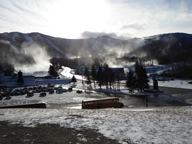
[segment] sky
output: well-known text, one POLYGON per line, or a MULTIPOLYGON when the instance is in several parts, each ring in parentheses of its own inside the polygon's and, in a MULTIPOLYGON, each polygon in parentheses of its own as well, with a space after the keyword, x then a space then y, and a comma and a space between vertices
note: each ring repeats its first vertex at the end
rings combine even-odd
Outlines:
POLYGON ((95 37, 103 35, 108 35, 114 38, 127 39, 129 38, 150 36, 159 34, 177 32, 192 33, 192 0, 1 0, 0 5, 0 33, 9 32, 21 32, 23 33, 38 32, 52 36, 57 37, 74 39, 79 38, 84 38, 95 37))

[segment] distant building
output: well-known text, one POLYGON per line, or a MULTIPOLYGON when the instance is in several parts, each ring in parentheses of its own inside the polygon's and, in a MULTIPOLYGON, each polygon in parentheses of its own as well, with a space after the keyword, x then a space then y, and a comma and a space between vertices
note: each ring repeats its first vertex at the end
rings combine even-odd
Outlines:
POLYGON ((15 76, 18 74, 11 72, 13 71, 7 70, 0 73, 0 83, 3 84, 9 82, 11 82, 15 80, 15 76))
POLYGON ((23 79, 24 83, 26 81, 35 81, 35 77, 32 75, 23 75, 23 79))
MULTIPOLYGON (((67 83, 71 80, 67 78, 57 79, 52 79, 52 77, 46 72, 35 72, 37 73, 32 74, 34 73, 23 73, 23 80, 24 82, 21 86, 39 85, 47 85, 48 83, 53 84, 60 84, 67 83)), ((14 72, 12 72, 8 70, 1 72, 0 73, 0 87, 13 87, 18 86, 17 80, 18 74, 14 72)))
POLYGON ((76 74, 78 74, 83 75, 86 67, 87 68, 88 68, 88 71, 90 71, 90 68, 89 67, 83 66, 77 66, 76 69, 76 74))
POLYGON ((124 80, 125 78, 124 68, 109 68, 114 72, 115 76, 115 79, 118 80, 119 79, 120 80, 124 80))
MULTIPOLYGON (((17 75, 18 77, 17 73, 13 72, 9 70, 7 70, 0 73, 0 84, 3 85, 10 86, 17 85, 17 75)), ((23 75, 23 79, 24 83, 27 82, 29 82, 34 83, 35 79, 36 78, 32 75, 23 75)))

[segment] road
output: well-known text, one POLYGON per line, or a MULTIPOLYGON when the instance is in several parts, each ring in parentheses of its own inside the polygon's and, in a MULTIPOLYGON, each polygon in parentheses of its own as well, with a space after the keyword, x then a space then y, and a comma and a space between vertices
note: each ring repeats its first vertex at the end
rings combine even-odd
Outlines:
POLYGON ((118 94, 117 96, 122 98, 123 104, 124 102, 125 107, 144 107, 148 106, 149 107, 166 106, 187 106, 192 104, 192 90, 188 89, 172 88, 164 87, 160 87, 158 88, 164 92, 165 93, 160 94, 156 94, 145 96, 136 96, 124 95, 118 94))

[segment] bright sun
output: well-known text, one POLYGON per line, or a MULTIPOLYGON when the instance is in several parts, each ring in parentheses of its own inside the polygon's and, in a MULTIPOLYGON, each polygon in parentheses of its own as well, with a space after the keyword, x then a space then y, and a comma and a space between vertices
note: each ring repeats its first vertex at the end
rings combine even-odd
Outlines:
POLYGON ((107 22, 110 17, 110 9, 107 2, 105 1, 99 0, 95 1, 85 0, 78 1, 80 0, 72 0, 68 1, 64 0, 60 0, 53 3, 48 7, 48 12, 46 15, 48 22, 47 26, 49 27, 49 32, 53 33, 55 35, 64 37, 67 36, 67 38, 78 37, 79 34, 85 31, 103 31, 107 22))

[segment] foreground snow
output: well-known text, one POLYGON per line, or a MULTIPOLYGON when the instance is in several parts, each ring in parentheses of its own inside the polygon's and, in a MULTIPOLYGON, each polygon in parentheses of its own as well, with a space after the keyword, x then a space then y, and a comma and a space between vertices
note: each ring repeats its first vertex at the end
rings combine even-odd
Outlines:
POLYGON ((0 110, 0 121, 9 121, 13 123, 23 123, 24 126, 34 126, 37 124, 43 124, 48 123, 55 124, 59 124, 63 127, 67 127, 72 128, 79 129, 83 127, 97 130, 106 136, 110 138, 118 140, 121 143, 133 142, 134 143, 172 143, 190 143, 192 140, 192 112, 191 107, 179 107, 175 108, 171 107, 167 108, 163 107, 164 108, 142 109, 110 109, 92 110, 70 109, 4 109, 0 110))

